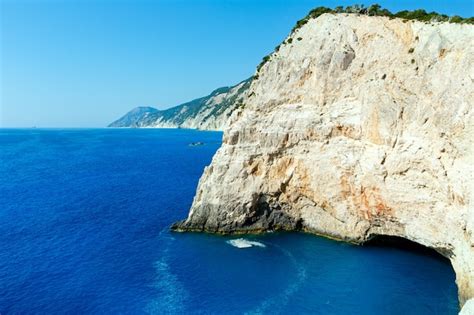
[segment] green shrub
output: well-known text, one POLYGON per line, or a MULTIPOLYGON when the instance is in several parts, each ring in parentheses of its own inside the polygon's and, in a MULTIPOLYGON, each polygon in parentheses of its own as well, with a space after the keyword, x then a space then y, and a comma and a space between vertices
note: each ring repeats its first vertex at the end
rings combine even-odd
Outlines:
MULTIPOLYGON (((292 33, 293 33, 304 25, 311 19, 312 19, 316 18, 325 13, 335 13, 335 11, 329 8, 325 7, 317 7, 309 12, 307 16, 297 22, 295 26, 293 28, 291 32, 292 33)), ((337 7, 341 9, 343 8, 341 7, 337 7)))
POLYGON ((378 4, 374 4, 370 6, 369 6, 367 10, 367 14, 370 16, 374 16, 379 15, 381 10, 381 6, 378 4))
MULTIPOLYGON (((258 66, 257 67, 257 74, 260 71, 260 70, 264 65, 266 63, 270 60, 270 55, 265 55, 267 56, 264 56, 262 60, 258 66)), ((255 76, 257 77, 253 79, 258 79, 258 75, 255 76)))
POLYGON ((463 22, 463 18, 459 16, 455 15, 456 16, 452 16, 449 21, 451 23, 461 23, 463 22))
POLYGON ((472 24, 474 24, 474 17, 472 17, 464 19, 461 23, 472 24))

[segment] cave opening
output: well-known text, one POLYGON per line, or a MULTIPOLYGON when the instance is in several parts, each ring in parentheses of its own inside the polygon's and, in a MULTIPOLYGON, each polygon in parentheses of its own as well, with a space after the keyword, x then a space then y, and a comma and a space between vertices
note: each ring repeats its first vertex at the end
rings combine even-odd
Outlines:
MULTIPOLYGON (((456 283, 456 273, 449 258, 454 254, 449 250, 441 248, 437 249, 431 248, 405 238, 404 237, 373 234, 362 245, 375 251, 375 252, 386 251, 392 252, 392 249, 398 252, 410 253, 409 257, 415 258, 406 265, 406 260, 396 261, 396 264, 404 264, 409 267, 410 272, 404 271, 399 275, 410 277, 413 286, 414 294, 418 294, 414 288, 418 288, 425 293, 434 288, 440 292, 444 292, 445 296, 450 296, 446 303, 450 305, 449 307, 453 314, 459 312, 459 289, 456 283)), ((397 256, 391 255, 392 259, 397 256)))
POLYGON ((430 248, 402 237, 394 236, 382 235, 376 234, 378 235, 373 235, 370 239, 366 241, 363 245, 367 247, 378 247, 393 248, 415 253, 431 257, 438 260, 445 262, 451 266, 450 260, 445 256, 441 253, 432 248, 430 248))

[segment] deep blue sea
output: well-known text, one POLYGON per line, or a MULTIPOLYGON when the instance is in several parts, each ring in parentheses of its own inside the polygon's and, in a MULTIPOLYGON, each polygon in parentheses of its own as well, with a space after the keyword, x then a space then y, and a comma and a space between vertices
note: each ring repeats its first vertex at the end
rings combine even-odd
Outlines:
POLYGON ((200 175, 221 143, 222 133, 183 130, 119 129, 0 129, 0 314, 142 314, 405 314, 457 314, 458 306, 454 272, 447 261, 436 256, 396 247, 380 246, 356 246, 298 233, 279 233, 245 238, 233 243, 252 247, 239 248, 228 242, 237 238, 194 233, 173 233, 169 231, 170 224, 187 216, 200 175), (188 146, 192 142, 203 141, 203 146, 188 146))

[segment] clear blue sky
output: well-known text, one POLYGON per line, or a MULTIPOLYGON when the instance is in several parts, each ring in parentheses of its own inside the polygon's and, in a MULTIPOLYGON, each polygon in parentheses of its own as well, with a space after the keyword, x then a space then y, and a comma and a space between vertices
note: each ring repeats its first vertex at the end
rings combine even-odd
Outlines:
MULTIPOLYGON (((134 107, 144 105, 165 108, 205 95, 217 87, 234 84, 252 75, 261 58, 283 40, 298 19, 303 18, 311 8, 322 5, 332 7, 357 3, 369 4, 374 2, 359 1, 233 0, 144 1, 136 0, 121 1, 101 0, 64 1, 56 0, 46 1, 0 0, 1 9, 0 127, 102 127, 134 107)), ((393 0, 376 2, 393 11, 421 8, 451 15, 474 16, 474 0, 427 1, 393 0)))

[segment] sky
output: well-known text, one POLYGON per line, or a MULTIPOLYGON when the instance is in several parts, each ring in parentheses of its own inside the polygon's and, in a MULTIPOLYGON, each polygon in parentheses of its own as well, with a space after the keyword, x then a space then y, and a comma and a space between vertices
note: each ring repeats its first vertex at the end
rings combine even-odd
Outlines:
MULTIPOLYGON (((103 127, 137 106, 150 106, 163 109, 206 95, 216 88, 235 84, 251 76, 263 56, 271 52, 287 35, 296 22, 317 6, 335 7, 362 3, 368 5, 374 1, 368 1, 246 0, 59 0, 0 0, 0 127, 103 127)), ((418 0, 376 1, 391 11, 421 8, 451 15, 474 16, 474 0, 418 0)))

